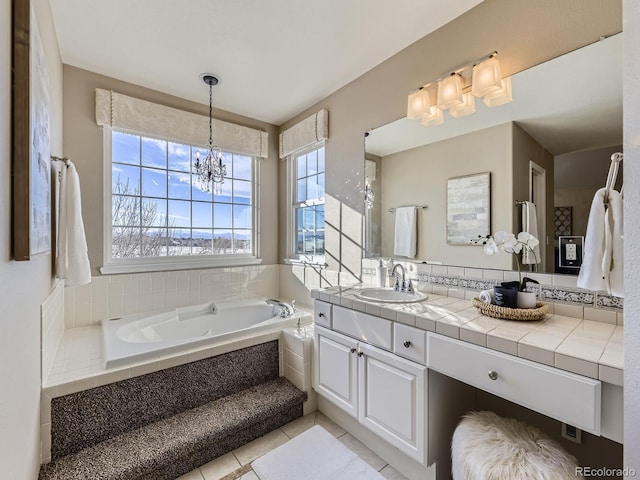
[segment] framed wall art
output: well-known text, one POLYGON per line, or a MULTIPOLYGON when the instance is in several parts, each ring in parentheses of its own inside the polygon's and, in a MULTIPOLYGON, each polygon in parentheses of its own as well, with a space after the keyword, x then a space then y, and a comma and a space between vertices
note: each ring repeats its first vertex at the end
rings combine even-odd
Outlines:
POLYGON ((490 235, 491 191, 491 177, 489 172, 475 174, 447 179, 447 243, 453 245, 470 245, 472 240, 476 239, 480 236, 490 235))

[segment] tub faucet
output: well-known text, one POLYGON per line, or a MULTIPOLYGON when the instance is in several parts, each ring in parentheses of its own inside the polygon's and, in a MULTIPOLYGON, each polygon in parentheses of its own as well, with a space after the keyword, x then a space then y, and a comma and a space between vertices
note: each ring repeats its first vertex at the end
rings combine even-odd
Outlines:
POLYGON ((395 264, 392 269, 391 273, 396 279, 394 286, 394 290, 407 293, 414 293, 414 288, 411 279, 409 279, 408 283, 406 282, 405 269, 403 265, 399 264, 395 264), (401 270, 402 276, 400 277, 396 276, 396 271, 398 268, 401 270))
POLYGON ((295 309, 293 305, 276 299, 267 299, 266 302, 269 305, 277 306, 281 308, 281 312, 279 316, 282 318, 286 318, 293 315, 295 313, 295 309))

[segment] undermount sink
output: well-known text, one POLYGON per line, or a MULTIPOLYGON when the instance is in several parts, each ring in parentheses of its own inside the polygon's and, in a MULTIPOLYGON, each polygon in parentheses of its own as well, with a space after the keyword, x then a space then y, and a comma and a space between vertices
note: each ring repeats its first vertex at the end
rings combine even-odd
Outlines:
POLYGON ((365 288, 355 293, 355 297, 365 300, 374 302, 395 303, 406 303, 419 302, 424 300, 427 298, 426 294, 419 292, 410 293, 404 292, 396 291, 391 288, 365 288))

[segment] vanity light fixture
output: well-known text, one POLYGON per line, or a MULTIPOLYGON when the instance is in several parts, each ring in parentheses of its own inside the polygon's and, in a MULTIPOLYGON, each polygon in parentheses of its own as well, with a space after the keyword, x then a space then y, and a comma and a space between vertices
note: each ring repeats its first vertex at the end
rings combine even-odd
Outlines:
POLYGON ((410 93, 408 98, 407 117, 413 120, 421 120, 422 125, 429 127, 444 123, 443 110, 448 109, 452 117, 459 118, 475 113, 475 97, 482 97, 485 104, 489 107, 501 105, 512 101, 511 78, 502 79, 500 64, 497 58, 497 52, 495 51, 471 63, 467 63, 410 93), (433 94, 437 99, 436 105, 430 105, 429 90, 438 90, 433 94))
POLYGON ((207 192, 211 191, 212 183, 215 191, 220 191, 226 175, 226 166, 222 161, 222 151, 218 146, 214 145, 213 136, 213 118, 212 95, 212 87, 220 83, 220 79, 216 75, 205 73, 200 76, 204 83, 209 86, 209 132, 208 149, 206 157, 201 160, 199 152, 196 152, 196 160, 193 165, 195 171, 194 173, 200 181, 202 191, 207 192))
POLYGON ((437 106, 443 110, 448 108, 460 105, 463 103, 463 80, 461 75, 457 73, 452 73, 451 75, 438 82, 437 89, 437 106))
POLYGON ((428 113, 431 105, 430 104, 429 94, 426 88, 421 88, 410 94, 408 99, 407 116, 409 119, 416 120, 420 120, 423 115, 428 113))

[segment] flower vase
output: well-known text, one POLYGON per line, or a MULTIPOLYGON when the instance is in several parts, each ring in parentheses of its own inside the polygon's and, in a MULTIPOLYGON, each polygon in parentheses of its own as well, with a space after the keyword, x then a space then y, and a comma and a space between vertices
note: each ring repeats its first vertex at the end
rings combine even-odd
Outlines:
POLYGON ((523 292, 519 291, 517 294, 517 308, 527 309, 536 308, 537 302, 537 296, 535 292, 523 292))

